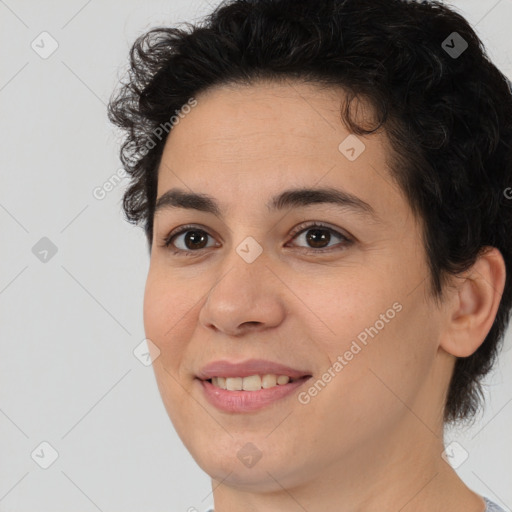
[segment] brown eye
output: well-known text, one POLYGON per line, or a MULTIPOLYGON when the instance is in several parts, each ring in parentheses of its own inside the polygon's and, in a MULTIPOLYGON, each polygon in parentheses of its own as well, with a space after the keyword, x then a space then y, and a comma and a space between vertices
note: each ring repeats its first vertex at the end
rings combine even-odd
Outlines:
POLYGON ((185 232, 185 236, 183 240, 184 244, 187 249, 201 249, 206 246, 208 234, 202 231, 194 230, 196 231, 190 230, 185 232))
POLYGON ((305 226, 299 226, 299 229, 303 228, 294 238, 294 240, 303 239, 307 245, 305 249, 314 249, 310 252, 323 252, 323 250, 329 251, 331 247, 335 247, 336 244, 329 246, 329 244, 334 238, 334 242, 337 238, 343 247, 353 242, 348 237, 325 225, 316 223, 305 226))
MULTIPOLYGON (((353 243, 353 240, 339 232, 325 225, 317 223, 313 223, 305 226, 301 225, 294 231, 299 234, 294 235, 293 240, 302 239, 306 242, 305 252, 314 253, 330 252, 339 246, 340 249, 344 248, 353 243)), ((163 246, 177 255, 192 256, 196 253, 200 253, 204 249, 211 247, 215 247, 215 243, 212 245, 207 245, 209 237, 212 238, 206 231, 193 225, 189 225, 182 227, 179 231, 171 233, 164 241, 163 246)))
POLYGON ((328 244, 331 238, 331 234, 329 230, 316 228, 314 229, 308 229, 306 232, 306 240, 308 244, 315 248, 323 248, 325 243, 328 244))
POLYGON ((207 232, 194 226, 185 226, 179 231, 171 234, 165 241, 164 246, 176 253, 184 253, 197 252, 208 247, 207 245, 207 241, 210 236, 207 232), (178 240, 178 246, 176 243, 178 240))

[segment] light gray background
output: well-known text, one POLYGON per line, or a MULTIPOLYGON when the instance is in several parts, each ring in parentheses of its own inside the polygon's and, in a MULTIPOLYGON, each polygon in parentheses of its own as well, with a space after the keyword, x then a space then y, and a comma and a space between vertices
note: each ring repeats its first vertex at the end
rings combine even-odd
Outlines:
MULTIPOLYGON (((118 158, 119 133, 106 121, 106 102, 126 67, 128 51, 135 37, 154 26, 196 20, 211 9, 206 1, 64 0, 56 1, 0 0, 0 96, 1 150, 0 225, 1 229, 0 302, 1 355, 0 364, 0 510, 32 512, 95 511, 204 510, 212 501, 209 477, 199 469, 176 435, 162 404, 151 367, 144 366, 132 352, 143 341, 142 303, 148 260, 144 234, 123 220, 120 202, 126 179, 102 200, 94 199, 93 192, 121 168, 118 158), (60 457, 47 469, 40 468, 30 455, 44 440, 56 449, 60 457), (58 42, 58 49, 45 60, 30 47, 44 30, 58 42), (48 262, 41 262, 31 250, 42 237, 48 237, 59 250, 48 262)), ((511 462, 512 458, 512 344, 509 330, 503 357, 488 382, 489 397, 485 414, 468 430, 447 432, 447 443, 456 440, 470 455, 457 470, 470 487, 498 502, 509 511, 512 506, 511 462)), ((476 28, 495 63, 512 79, 512 0, 463 0, 451 2, 476 28)), ((49 455, 43 447, 39 460, 49 455)))

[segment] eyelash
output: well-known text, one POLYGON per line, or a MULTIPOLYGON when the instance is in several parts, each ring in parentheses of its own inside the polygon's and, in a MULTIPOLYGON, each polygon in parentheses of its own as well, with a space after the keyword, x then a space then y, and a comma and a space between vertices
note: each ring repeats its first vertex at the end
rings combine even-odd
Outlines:
MULTIPOLYGON (((195 225, 184 225, 179 231, 170 233, 164 240, 163 247, 166 248, 174 254, 179 256, 182 255, 189 257, 193 255, 192 253, 199 253, 205 248, 193 251, 173 248, 172 243, 174 238, 189 231, 197 231, 210 236, 209 233, 195 225)), ((353 240, 324 224, 315 222, 308 224, 300 224, 292 233, 292 240, 302 233, 314 228, 323 228, 341 239, 341 243, 343 244, 342 250, 353 243, 353 240)), ((307 254, 313 254, 332 252, 334 248, 322 249, 311 249, 303 251, 307 254)))

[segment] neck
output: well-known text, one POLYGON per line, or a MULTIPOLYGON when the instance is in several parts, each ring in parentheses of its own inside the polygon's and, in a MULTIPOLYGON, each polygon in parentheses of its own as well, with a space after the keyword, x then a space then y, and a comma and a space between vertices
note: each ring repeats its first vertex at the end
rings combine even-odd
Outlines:
POLYGON ((435 510, 449 510, 455 512, 485 512, 485 504, 482 498, 468 488, 441 456, 443 451, 442 424, 434 431, 428 427, 418 428, 419 418, 409 414, 402 427, 395 430, 385 441, 381 440, 366 443, 329 466, 323 466, 319 472, 312 468, 307 468, 294 474, 289 480, 274 476, 280 472, 268 467, 266 482, 233 482, 229 475, 224 479, 212 479, 215 512, 280 512, 284 510, 292 512, 380 512, 387 511, 414 512, 431 512, 435 510), (416 438, 411 439, 411 432, 417 432, 416 438))

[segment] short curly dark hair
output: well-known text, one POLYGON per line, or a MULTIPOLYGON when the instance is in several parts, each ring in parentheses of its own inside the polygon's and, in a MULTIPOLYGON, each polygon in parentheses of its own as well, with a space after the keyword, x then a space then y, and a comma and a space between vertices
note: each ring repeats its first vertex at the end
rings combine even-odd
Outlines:
POLYGON ((491 63, 480 40, 463 16, 437 1, 385 0, 235 0, 224 2, 198 24, 185 23, 183 28, 156 27, 137 38, 131 49, 128 76, 113 93, 108 106, 109 120, 127 132, 119 155, 132 180, 122 202, 128 222, 143 223, 151 251, 158 170, 166 138, 161 131, 169 122, 191 98, 208 89, 231 83, 252 85, 259 79, 280 80, 292 79, 343 88, 348 94, 341 117, 353 133, 368 135, 383 127, 391 141, 393 164, 393 176, 423 227, 423 241, 428 259, 432 297, 440 300, 448 277, 469 269, 486 247, 498 247, 506 263, 506 284, 492 328, 478 350, 469 357, 457 359, 447 395, 444 420, 452 422, 473 418, 482 403, 482 378, 490 371, 509 322, 512 303, 512 200, 505 195, 512 185, 512 94, 506 77, 491 63), (350 117, 349 103, 356 97, 366 98, 374 108, 378 122, 374 128, 358 126, 350 117))

